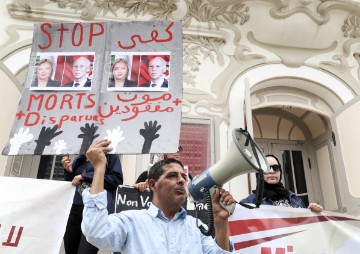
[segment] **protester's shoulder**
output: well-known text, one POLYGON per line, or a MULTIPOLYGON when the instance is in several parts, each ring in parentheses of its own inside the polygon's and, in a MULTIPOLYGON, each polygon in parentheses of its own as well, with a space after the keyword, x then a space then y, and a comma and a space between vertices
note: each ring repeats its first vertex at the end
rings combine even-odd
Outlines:
POLYGON ((120 161, 119 156, 116 154, 107 154, 106 156, 108 161, 120 161))
POLYGON ((249 196, 241 200, 240 202, 245 203, 254 203, 256 196, 255 194, 250 194, 249 196))

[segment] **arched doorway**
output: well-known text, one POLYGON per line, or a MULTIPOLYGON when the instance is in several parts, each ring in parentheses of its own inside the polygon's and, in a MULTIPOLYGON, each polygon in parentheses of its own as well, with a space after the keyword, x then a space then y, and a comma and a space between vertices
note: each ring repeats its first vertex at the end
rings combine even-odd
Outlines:
MULTIPOLYGON (((242 115, 234 116, 235 108, 244 108, 243 112, 251 108, 252 115, 250 127, 253 133, 253 137, 266 154, 273 154, 280 158, 285 169, 284 182, 286 186, 302 197, 305 202, 320 202, 327 210, 342 211, 342 199, 337 181, 335 164, 332 149, 333 145, 331 119, 336 110, 354 97, 353 92, 344 83, 322 71, 306 67, 296 68, 291 68, 281 65, 268 65, 249 70, 241 76, 233 87, 229 97, 230 117, 230 126, 243 117, 242 115), (247 95, 250 99, 251 107, 242 105, 247 95), (235 99, 242 91, 244 95, 242 102, 235 99), (244 85, 248 81, 250 88, 246 93, 244 85)), ((250 180, 251 185, 249 189, 254 189, 255 183, 253 175, 250 180)))

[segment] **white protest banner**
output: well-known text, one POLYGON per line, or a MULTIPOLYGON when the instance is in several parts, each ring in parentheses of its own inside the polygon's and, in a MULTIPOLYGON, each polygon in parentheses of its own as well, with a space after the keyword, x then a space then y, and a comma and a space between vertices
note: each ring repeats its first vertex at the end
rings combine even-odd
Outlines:
POLYGON ((270 206, 263 205, 258 209, 247 209, 237 204, 236 210, 229 220, 230 235, 235 247, 236 253, 257 254, 289 254, 346 254, 359 253, 360 247, 360 218, 353 216, 331 212, 312 213, 309 209, 293 208, 270 206))
POLYGON ((73 199, 75 189, 70 182, 9 177, 0 177, 0 253, 24 254, 25 253, 58 254, 60 249, 70 209, 73 199))
POLYGON ((8 142, 1 154, 6 155, 31 154, 41 155, 58 154, 84 154, 94 139, 110 139, 114 154, 137 154, 175 152, 179 144, 182 104, 182 57, 183 53, 181 21, 158 21, 138 22, 129 22, 35 23, 29 67, 22 95, 8 142))

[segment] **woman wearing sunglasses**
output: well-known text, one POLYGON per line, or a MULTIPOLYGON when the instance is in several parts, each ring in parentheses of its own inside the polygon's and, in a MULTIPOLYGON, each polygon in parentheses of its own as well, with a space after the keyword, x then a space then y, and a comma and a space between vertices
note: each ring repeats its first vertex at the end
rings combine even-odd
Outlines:
MULTIPOLYGON (((262 205, 268 205, 288 207, 301 208, 305 208, 305 206, 301 199, 289 190, 285 189, 281 181, 282 173, 281 166, 278 159, 273 155, 267 155, 266 157, 270 167, 270 170, 268 174, 264 175, 264 189, 263 194, 262 205)), ((256 195, 254 190, 253 193, 246 198, 240 201, 243 203, 248 203, 255 204, 256 195)), ((324 209, 321 206, 315 203, 310 203, 308 207, 311 211, 316 212, 320 212, 324 209)))

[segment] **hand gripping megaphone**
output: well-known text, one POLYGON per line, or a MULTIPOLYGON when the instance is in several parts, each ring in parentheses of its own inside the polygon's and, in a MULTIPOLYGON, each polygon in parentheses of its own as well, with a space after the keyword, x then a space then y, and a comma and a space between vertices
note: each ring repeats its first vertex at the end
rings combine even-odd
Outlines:
MULTIPOLYGON (((201 201, 206 197, 205 193, 215 187, 222 187, 224 183, 239 175, 253 172, 258 173, 262 176, 268 172, 270 168, 264 154, 246 130, 240 128, 238 129, 234 129, 232 135, 233 141, 222 159, 199 175, 195 177, 189 183, 187 187, 189 200, 195 202, 201 201)), ((235 208, 235 203, 229 206, 219 203, 232 214, 235 208)), ((262 187, 260 191, 262 193, 262 187)))

